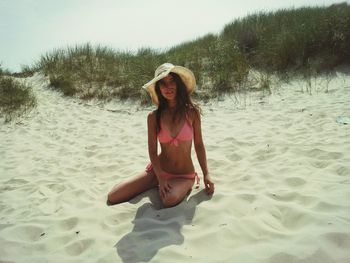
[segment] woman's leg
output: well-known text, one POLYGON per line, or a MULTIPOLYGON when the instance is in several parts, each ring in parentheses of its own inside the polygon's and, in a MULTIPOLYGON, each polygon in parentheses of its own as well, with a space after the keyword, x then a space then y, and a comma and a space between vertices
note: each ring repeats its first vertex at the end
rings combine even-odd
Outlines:
POLYGON ((170 179, 169 182, 171 186, 171 189, 164 198, 161 198, 162 202, 165 207, 170 207, 174 206, 178 204, 185 198, 188 193, 192 188, 194 183, 194 179, 189 179, 178 178, 174 179, 170 179))
POLYGON ((128 201, 139 194, 157 186, 158 186, 158 181, 153 171, 149 172, 149 173, 145 171, 136 177, 116 185, 112 189, 108 194, 107 204, 110 205, 116 204, 128 201))

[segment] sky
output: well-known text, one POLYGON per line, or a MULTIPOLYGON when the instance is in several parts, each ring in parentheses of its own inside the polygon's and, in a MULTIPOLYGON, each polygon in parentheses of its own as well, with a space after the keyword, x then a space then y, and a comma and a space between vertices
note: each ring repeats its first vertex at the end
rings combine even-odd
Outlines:
POLYGON ((284 8, 295 8, 303 6, 328 6, 332 4, 350 1, 313 0, 191 0, 54 0, 0 0, 0 63, 2 67, 14 71, 20 71, 22 65, 32 65, 39 60, 40 56, 55 49, 87 43, 98 44, 118 50, 134 52, 143 46, 163 50, 187 41, 194 40, 209 33, 218 34, 229 23, 238 18, 261 11, 272 11, 284 8))

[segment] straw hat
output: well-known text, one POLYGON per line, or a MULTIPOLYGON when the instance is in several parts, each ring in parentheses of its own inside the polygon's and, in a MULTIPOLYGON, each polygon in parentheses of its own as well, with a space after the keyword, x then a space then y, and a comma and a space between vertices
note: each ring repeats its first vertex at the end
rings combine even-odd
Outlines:
POLYGON ((154 104, 158 105, 159 103, 157 95, 155 89, 155 83, 165 77, 171 72, 178 74, 184 83, 187 89, 187 92, 190 93, 195 89, 196 83, 195 77, 192 71, 184 67, 180 66, 176 66, 170 63, 165 63, 161 65, 155 70, 155 74, 153 79, 141 87, 143 88, 149 92, 152 100, 154 104))

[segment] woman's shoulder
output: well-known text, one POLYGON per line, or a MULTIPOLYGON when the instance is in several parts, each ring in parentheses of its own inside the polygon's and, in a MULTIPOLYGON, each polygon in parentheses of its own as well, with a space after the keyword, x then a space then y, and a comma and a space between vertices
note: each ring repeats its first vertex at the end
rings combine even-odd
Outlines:
POLYGON ((200 119, 200 113, 198 109, 194 107, 192 107, 187 110, 187 115, 190 120, 193 121, 200 119))
POLYGON ((148 114, 148 118, 147 116, 148 120, 150 120, 155 121, 156 119, 156 110, 152 110, 154 111, 150 111, 148 114))
POLYGON ((157 110, 153 110, 149 112, 148 115, 149 116, 155 117, 157 113, 157 110))

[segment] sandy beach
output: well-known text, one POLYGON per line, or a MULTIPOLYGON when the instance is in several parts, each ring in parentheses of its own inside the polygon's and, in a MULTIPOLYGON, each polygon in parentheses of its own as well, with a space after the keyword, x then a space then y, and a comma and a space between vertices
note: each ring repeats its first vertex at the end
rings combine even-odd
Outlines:
MULTIPOLYGON (((69 98, 47 88, 48 80, 39 73, 23 81, 33 86, 38 105, 30 114, 9 124, 0 124, 0 263, 89 262, 103 263, 168 262, 311 263, 350 263, 350 125, 337 122, 337 117, 350 117, 350 74, 338 71, 331 80, 325 77, 313 78, 311 90, 304 81, 293 81, 288 84, 275 83, 271 94, 255 93, 228 96, 203 104, 202 128, 210 173, 216 185, 216 193, 211 197, 204 194, 202 182, 198 189, 194 189, 185 201, 173 208, 162 209, 155 189, 125 203, 110 207, 106 205, 106 195, 113 185, 144 170, 148 162, 146 116, 153 107, 143 108, 130 102, 101 104, 69 98)), ((198 172, 200 169, 193 151, 193 159, 198 172)))

